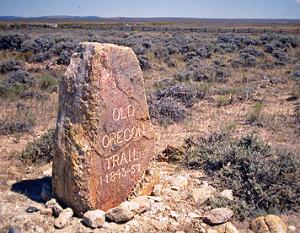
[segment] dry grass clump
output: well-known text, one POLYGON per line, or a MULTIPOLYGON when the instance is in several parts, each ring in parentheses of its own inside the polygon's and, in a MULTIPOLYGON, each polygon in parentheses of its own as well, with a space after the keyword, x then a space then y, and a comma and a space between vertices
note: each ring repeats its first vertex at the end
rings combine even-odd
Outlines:
POLYGON ((18 134, 22 133, 26 133, 30 131, 35 126, 36 122, 36 116, 32 110, 32 109, 22 104, 18 104, 16 108, 15 112, 8 114, 5 118, 0 120, 0 135, 18 134))

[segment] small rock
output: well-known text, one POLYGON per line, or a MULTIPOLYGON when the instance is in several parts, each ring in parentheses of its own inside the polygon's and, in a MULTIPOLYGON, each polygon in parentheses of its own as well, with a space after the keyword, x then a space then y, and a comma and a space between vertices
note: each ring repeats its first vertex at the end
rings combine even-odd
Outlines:
POLYGON ((218 233, 218 231, 214 229, 210 228, 208 229, 207 229, 206 233, 218 233))
POLYGON ((239 233, 239 232, 235 226, 230 222, 227 222, 227 223, 219 225, 213 228, 209 228, 206 233, 208 232, 215 233, 239 233))
POLYGON ((287 227, 283 221, 282 222, 281 218, 275 215, 269 215, 265 216, 259 217, 253 220, 250 224, 250 229, 255 233, 287 233, 287 227))
POLYGON ((139 204, 139 206, 138 210, 135 211, 139 214, 142 213, 143 213, 147 211, 151 208, 151 202, 153 203, 154 201, 153 200, 148 198, 148 196, 140 196, 135 198, 129 201, 131 202, 135 202, 139 204))
POLYGON ((199 233, 206 233, 206 232, 205 228, 200 228, 199 231, 199 233))
MULTIPOLYGON (((144 183, 142 188, 139 192, 138 194, 142 196, 148 196, 152 194, 153 192, 154 186, 158 184, 160 179, 160 174, 158 173, 154 173, 156 174, 153 174, 148 177, 150 179, 144 183)), ((147 178, 147 177, 148 176, 144 177, 147 178)))
POLYGON ((123 208, 124 209, 126 208, 134 212, 134 213, 138 213, 138 212, 140 208, 140 206, 138 202, 130 201, 124 201, 126 202, 122 202, 119 206, 123 208))
POLYGON ((292 225, 289 225, 288 228, 289 231, 292 232, 296 231, 296 227, 292 225))
POLYGON ((102 225, 101 230, 105 230, 102 232, 123 232, 122 225, 117 224, 113 222, 106 222, 102 225))
POLYGON ((87 226, 94 229, 97 228, 99 228, 104 224, 105 220, 105 212, 101 210, 91 210, 86 212, 83 217, 83 220, 86 226, 87 226))
POLYGON ((152 195, 156 196, 160 196, 162 193, 162 185, 158 184, 154 186, 152 193, 152 195))
POLYGON ((106 218, 111 221, 114 222, 119 223, 126 222, 132 219, 139 208, 140 207, 138 203, 134 202, 125 201, 118 206, 114 208, 110 209, 106 212, 106 218))
POLYGON ((41 215, 52 215, 52 209, 48 208, 43 208, 45 209, 41 209, 40 212, 41 215))
POLYGON ((39 210, 37 207, 31 206, 27 208, 26 211, 28 213, 32 213, 40 211, 39 210))
POLYGON ((188 185, 188 180, 185 176, 179 175, 174 175, 176 176, 172 176, 171 179, 171 185, 172 189, 176 187, 178 189, 182 188, 188 185))
POLYGON ((228 190, 223 190, 220 194, 220 196, 225 198, 229 200, 234 200, 233 191, 234 190, 232 190, 226 189, 228 190))
POLYGON ((198 214, 193 212, 189 212, 191 213, 188 213, 188 216, 193 219, 201 218, 202 217, 198 214))
POLYGON ((192 191, 191 196, 194 202, 200 205, 203 205, 208 199, 213 197, 216 191, 216 189, 211 186, 207 184, 205 184, 200 187, 201 188, 197 188, 193 190, 192 191))
POLYGON ((69 222, 71 219, 73 215, 73 210, 71 208, 67 208, 63 210, 60 214, 56 220, 55 218, 54 226, 59 229, 61 229, 65 227, 69 222))
POLYGON ((52 191, 50 187, 46 184, 44 184, 42 188, 42 190, 40 196, 42 200, 46 202, 51 199, 52 195, 52 191))
POLYGON ((270 233, 269 228, 266 223, 264 217, 259 217, 257 218, 252 221, 251 221, 250 225, 250 229, 255 233, 270 233))
POLYGON ((203 220, 205 222, 211 225, 214 225, 224 223, 228 221, 233 215, 233 211, 227 208, 216 208, 204 213, 203 220))
POLYGON ((225 225, 225 232, 223 233, 239 233, 239 232, 235 226, 230 222, 227 222, 225 225))
POLYGON ((63 209, 57 202, 52 208, 53 215, 56 217, 58 217, 63 211, 63 209))
POLYGON ((51 199, 45 203, 46 208, 53 208, 53 206, 57 203, 56 199, 53 198, 51 199))
POLYGON ((46 208, 48 208, 52 209, 52 212, 55 217, 58 217, 63 210, 63 208, 57 203, 56 199, 53 198, 51 199, 45 203, 46 208))
POLYGON ((170 211, 170 215, 172 218, 177 220, 180 215, 175 211, 171 210, 173 211, 170 211))

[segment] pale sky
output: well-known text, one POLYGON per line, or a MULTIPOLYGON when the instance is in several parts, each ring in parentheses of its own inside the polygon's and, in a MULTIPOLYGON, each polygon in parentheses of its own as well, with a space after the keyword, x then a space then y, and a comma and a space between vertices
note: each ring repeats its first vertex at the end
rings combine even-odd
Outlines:
POLYGON ((23 16, 27 17, 36 16, 62 15, 83 16, 116 17, 184 17, 207 18, 267 18, 300 19, 300 0, 0 0, 0 16, 23 16))

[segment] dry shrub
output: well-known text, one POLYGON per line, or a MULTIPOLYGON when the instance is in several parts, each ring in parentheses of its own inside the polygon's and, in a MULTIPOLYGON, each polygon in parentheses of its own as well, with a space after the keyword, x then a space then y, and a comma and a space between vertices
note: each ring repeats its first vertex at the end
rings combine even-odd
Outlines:
MULTIPOLYGON (((209 176, 214 185, 221 190, 228 189, 232 189, 236 199, 233 201, 223 200, 219 198, 211 200, 210 204, 214 207, 229 206, 235 210, 236 216, 243 220, 246 217, 255 215, 258 212, 264 211, 270 213, 274 212, 274 210, 281 212, 289 210, 299 210, 300 202, 300 169, 299 164, 294 155, 286 151, 272 148, 266 143, 261 141, 253 135, 243 137, 239 139, 235 139, 226 133, 215 133, 205 138, 199 138, 195 140, 188 140, 185 146, 187 149, 180 161, 188 167, 194 169, 204 169, 209 176)), ((167 156, 171 158, 177 157, 171 153, 167 156)))
POLYGON ((191 83, 177 83, 173 80, 164 80, 156 84, 156 90, 152 94, 148 96, 147 101, 148 99, 149 110, 151 118, 154 123, 158 123, 164 125, 181 122, 185 120, 188 114, 188 108, 190 108, 200 99, 204 98, 205 94, 204 90, 198 85, 194 85, 191 83))
POLYGON ((151 119, 154 123, 158 123, 162 125, 166 125, 174 123, 178 123, 184 121, 187 115, 187 110, 184 105, 169 97, 157 100, 155 97, 151 96, 148 98, 149 110, 151 119))
POLYGON ((51 129, 52 130, 49 130, 41 137, 32 142, 28 143, 24 151, 21 152, 14 155, 24 163, 28 165, 32 165, 31 164, 35 165, 44 164, 49 162, 52 161, 54 144, 53 137, 55 130, 51 129))

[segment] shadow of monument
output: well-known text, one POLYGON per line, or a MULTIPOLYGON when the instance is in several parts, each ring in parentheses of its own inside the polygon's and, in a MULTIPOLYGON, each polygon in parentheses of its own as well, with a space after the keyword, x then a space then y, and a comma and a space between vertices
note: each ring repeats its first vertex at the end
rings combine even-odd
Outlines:
POLYGON ((41 197, 41 193, 44 186, 45 186, 45 188, 49 190, 50 194, 52 189, 51 177, 43 177, 43 178, 28 180, 24 180, 16 183, 12 185, 11 190, 11 191, 16 192, 22 194, 26 196, 32 200, 40 203, 44 202, 41 197))

